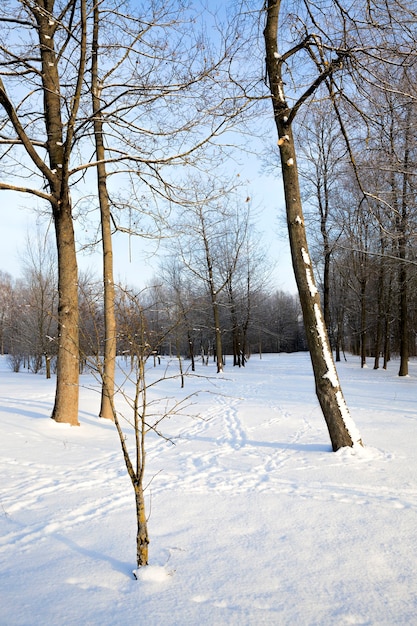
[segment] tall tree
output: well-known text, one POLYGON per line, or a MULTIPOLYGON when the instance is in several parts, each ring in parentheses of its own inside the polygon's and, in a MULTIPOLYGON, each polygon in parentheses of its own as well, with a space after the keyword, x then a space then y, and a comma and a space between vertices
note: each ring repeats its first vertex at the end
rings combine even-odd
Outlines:
POLYGON ((112 229, 125 232, 131 237, 137 235, 154 239, 157 247, 163 234, 169 203, 180 204, 183 200, 183 185, 179 184, 183 171, 212 162, 213 145, 242 107, 248 106, 245 97, 230 99, 232 87, 228 82, 226 69, 235 44, 226 45, 221 36, 215 46, 204 33, 198 18, 198 9, 191 4, 173 0, 130 3, 124 0, 120 2, 109 1, 93 4, 91 87, 93 107, 93 129, 95 145, 103 252, 105 333, 103 375, 108 381, 103 386, 100 416, 112 416, 108 395, 113 387, 116 335, 114 308, 114 281, 112 265, 112 229), (110 181, 115 174, 119 174, 121 193, 110 181))
POLYGON ((325 101, 310 104, 300 127, 297 139, 297 148, 301 157, 299 160, 302 192, 307 198, 308 205, 312 207, 311 216, 305 212, 307 218, 311 218, 314 227, 313 236, 317 226, 319 243, 317 253, 313 250, 313 257, 319 259, 321 267, 321 287, 323 298, 323 313, 325 322, 332 340, 331 329, 330 283, 331 267, 331 259, 334 248, 343 229, 343 224, 337 223, 334 215, 335 209, 340 203, 339 189, 345 163, 343 159, 346 149, 343 143, 337 121, 332 114, 331 103, 325 101))
POLYGON ((330 50, 335 56, 325 60, 321 71, 311 81, 310 85, 298 98, 292 106, 288 104, 285 92, 285 79, 284 75, 287 62, 300 51, 314 54, 317 45, 321 53, 321 42, 317 40, 314 33, 308 33, 301 37, 287 50, 282 53, 279 26, 281 0, 266 0, 266 20, 264 32, 267 71, 279 146, 286 207, 287 223, 293 266, 303 313, 303 317, 314 374, 317 395, 328 428, 333 450, 361 442, 361 438, 349 413, 341 388, 330 347, 327 331, 322 312, 319 295, 314 279, 312 266, 308 249, 301 197, 293 133, 293 121, 299 109, 329 76, 341 66, 345 51, 341 49, 330 50))
POLYGON ((4 110, 2 142, 4 148, 2 159, 5 165, 4 175, 11 173, 16 161, 22 165, 22 177, 30 179, 35 172, 40 182, 39 186, 1 181, 0 188, 28 193, 50 204, 55 227, 58 265, 58 353, 56 395, 52 416, 56 421, 78 425, 79 369, 78 307, 78 275, 70 188, 71 160, 85 71, 87 43, 87 0, 69 0, 66 4, 52 0, 21 0, 23 1, 3 4, 0 10, 2 41, 2 58, 0 72, 10 85, 10 91, 0 77, 0 104, 4 110))
POLYGON ((107 183, 107 174, 103 124, 103 105, 101 97, 101 86, 103 81, 99 76, 99 48, 100 14, 99 2, 95 2, 93 9, 91 87, 94 138, 96 151, 98 200, 100 208, 100 216, 103 264, 104 321, 104 350, 102 370, 102 391, 101 396, 100 417, 108 419, 114 419, 112 400, 112 396, 114 392, 114 381, 116 360, 117 338, 117 330, 115 308, 115 291, 113 267, 113 254, 110 200, 107 183))

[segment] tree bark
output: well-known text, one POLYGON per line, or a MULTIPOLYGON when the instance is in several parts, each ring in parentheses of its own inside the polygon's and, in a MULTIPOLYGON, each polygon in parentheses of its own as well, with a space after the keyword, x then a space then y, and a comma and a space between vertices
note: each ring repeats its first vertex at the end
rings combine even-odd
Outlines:
POLYGON ((360 436, 351 418, 343 396, 330 347, 320 302, 319 294, 315 284, 308 248, 303 214, 291 119, 291 111, 285 99, 282 72, 282 59, 278 52, 278 21, 281 2, 277 0, 268 0, 266 25, 264 32, 266 52, 266 63, 275 121, 278 132, 281 164, 284 188, 288 229, 292 260, 297 285, 303 314, 303 318, 314 374, 317 395, 327 426, 334 452, 344 446, 352 446, 356 443, 361 443, 360 436))
POLYGON ((213 262, 210 250, 208 237, 206 231, 204 216, 200 209, 200 217, 207 269, 208 284, 212 308, 215 337, 215 342, 217 373, 223 373, 223 358, 222 337, 220 324, 219 305, 217 299, 219 293, 215 286, 213 267, 213 262))
MULTIPOLYGON (((330 308, 330 280, 331 258, 331 249, 327 224, 329 213, 329 190, 327 178, 328 174, 326 167, 323 172, 323 197, 321 197, 321 193, 318 188, 318 200, 320 215, 320 228, 323 244, 323 256, 324 260, 323 269, 323 315, 326 326, 329 330, 331 321, 330 308)), ((323 151, 324 151, 324 146, 320 146, 323 151)))
POLYGON ((107 175, 105 161, 105 151, 103 137, 103 116, 101 108, 100 87, 98 73, 98 53, 99 45, 98 41, 99 27, 99 7, 97 2, 94 6, 94 16, 92 70, 92 101, 94 121, 94 133, 97 163, 97 178, 101 223, 103 258, 104 325, 104 352, 103 359, 101 403, 99 417, 113 420, 112 397, 114 393, 114 384, 117 342, 117 334, 115 310, 115 293, 113 269, 113 258, 110 203, 107 185, 107 175))
POLYGON ((52 417, 55 421, 78 425, 79 375, 79 324, 78 301, 78 273, 68 173, 71 149, 85 66, 85 40, 86 8, 84 0, 80 3, 80 13, 83 26, 78 72, 71 109, 66 127, 66 136, 64 141, 64 125, 61 113, 60 78, 58 70, 58 60, 54 46, 54 38, 57 22, 51 18, 54 8, 54 0, 48 0, 45 4, 45 11, 32 11, 38 24, 40 44, 45 121, 50 171, 48 175, 51 194, 51 202, 55 228, 58 262, 58 349, 56 394, 52 417))
POLYGON ((146 513, 145 506, 145 502, 142 484, 138 482, 135 486, 136 513, 137 519, 137 534, 136 538, 137 558, 137 566, 140 567, 148 565, 148 552, 149 538, 148 534, 146 513))
POLYGON ((408 200, 409 173, 408 172, 410 156, 410 134, 411 116, 412 108, 408 104, 406 117, 405 144, 403 183, 402 190, 401 213, 398 218, 397 222, 398 226, 398 255, 400 260, 399 273, 398 277, 400 294, 399 299, 399 321, 400 343, 400 359, 399 376, 408 376, 409 351, 408 296, 408 276, 406 260, 407 246, 408 200))
POLYGON ((367 320, 366 297, 367 279, 366 274, 361 277, 359 281, 360 285, 360 346, 361 368, 366 367, 367 343, 367 320))
MULTIPOLYGON (((220 324, 219 306, 217 300, 217 296, 216 292, 212 288, 211 293, 211 300, 213 313, 213 317, 215 329, 215 341, 216 357, 217 373, 223 372, 223 357, 222 338, 220 324)), ((212 285, 209 286, 212 287, 212 285)))
POLYGON ((79 322, 78 311, 78 272, 75 249, 75 241, 70 200, 68 196, 55 206, 53 211, 54 217, 58 258, 58 290, 59 294, 58 311, 58 348, 56 389, 55 400, 52 417, 55 421, 79 425, 78 416, 79 386, 79 343, 78 326, 79 322))

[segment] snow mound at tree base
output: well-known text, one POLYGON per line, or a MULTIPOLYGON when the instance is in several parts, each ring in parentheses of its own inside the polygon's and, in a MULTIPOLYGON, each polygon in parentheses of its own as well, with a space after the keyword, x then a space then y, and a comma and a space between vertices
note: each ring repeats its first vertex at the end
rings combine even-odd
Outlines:
POLYGON ((162 566, 152 566, 149 565, 133 570, 133 576, 138 580, 145 583, 163 583, 169 580, 172 576, 174 572, 169 570, 162 566))

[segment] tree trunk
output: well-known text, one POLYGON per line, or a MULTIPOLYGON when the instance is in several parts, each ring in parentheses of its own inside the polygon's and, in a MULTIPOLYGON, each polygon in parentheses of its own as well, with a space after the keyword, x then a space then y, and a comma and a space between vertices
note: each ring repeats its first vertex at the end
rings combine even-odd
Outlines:
POLYGON ((46 374, 46 378, 49 379, 51 378, 51 357, 48 355, 45 356, 46 374))
POLYGON ((278 53, 277 41, 280 0, 267 0, 267 18, 264 32, 266 51, 266 61, 276 126, 278 132, 281 164, 284 188, 289 238, 293 266, 301 304, 305 329, 313 368, 317 395, 328 429, 334 452, 344 446, 352 446, 356 443, 360 443, 361 439, 351 418, 343 396, 330 347, 327 332, 322 313, 318 291, 315 284, 307 243, 304 220, 301 203, 301 197, 292 128, 289 118, 291 112, 285 100, 282 74, 282 61, 278 53))
POLYGON ((233 288, 231 282, 230 278, 227 283, 227 292, 229 301, 231 322, 232 341, 233 357, 233 365, 241 367, 241 355, 240 334, 240 330, 237 317, 235 301, 233 288))
POLYGON ((384 320, 384 334, 383 357, 383 369, 386 370, 390 359, 391 343, 391 321, 392 295, 392 287, 391 272, 388 282, 388 286, 385 303, 384 320))
POLYGON ((104 359, 102 375, 102 381, 101 404, 99 416, 108 419, 113 419, 112 398, 114 391, 114 384, 117 342, 117 334, 115 310, 115 292, 113 270, 113 259, 110 204, 107 186, 107 175, 105 163, 105 151, 103 137, 103 116, 101 110, 100 88, 98 74, 98 45, 99 11, 98 4, 94 4, 94 13, 93 51, 92 68, 92 100, 94 120, 94 134, 96 150, 98 194, 100 210, 103 257, 104 324, 104 359))
POLYGON ((213 316, 215 328, 215 343, 216 357, 217 373, 223 372, 223 365, 222 344, 222 340, 220 324, 219 306, 218 305, 215 293, 212 293, 212 302, 213 316))
POLYGON ((148 565, 148 553, 149 539, 147 526, 147 522, 143 489, 142 485, 140 483, 135 485, 136 512, 137 520, 137 533, 136 537, 137 557, 137 566, 140 567, 148 565))
POLYGON ((399 288, 400 292, 399 303, 399 320, 400 342, 400 361, 399 376, 408 376, 409 351, 408 322, 408 276, 406 260, 407 248, 408 197, 408 169, 409 165, 411 113, 412 109, 409 105, 407 109, 405 139, 405 145, 403 181, 401 209, 401 214, 398 219, 398 255, 400 260, 399 273, 399 288))
POLYGON ((380 358, 381 354, 382 329, 383 319, 383 307, 385 287, 386 280, 385 279, 385 265, 383 257, 385 249, 384 237, 381 236, 381 256, 378 271, 377 294, 377 312, 374 352, 374 369, 379 369, 380 358))
POLYGON ((78 327, 79 323, 78 302, 78 272, 75 248, 75 243, 70 200, 68 196, 60 204, 54 208, 54 215, 57 247, 58 269, 58 290, 59 294, 58 311, 58 348, 56 394, 52 417, 56 421, 79 425, 78 416, 79 386, 79 344, 78 327))
MULTIPOLYGON (((85 50, 81 45, 78 80, 74 92, 73 107, 65 130, 61 113, 60 80, 58 69, 58 60, 54 49, 55 22, 48 17, 48 11, 34 11, 39 30, 45 119, 45 123, 48 140, 47 147, 50 168, 49 181, 57 247, 58 269, 58 348, 56 394, 52 417, 55 421, 78 425, 79 377, 79 322, 78 299, 78 273, 70 193, 68 176, 69 160, 76 116, 80 95, 81 84, 84 72, 85 50), (64 129, 67 135, 64 142, 64 129)), ((52 12, 55 4, 51 1, 46 8, 52 12)), ((83 19, 85 25, 85 2, 82 6, 83 19)))
POLYGON ((222 340, 220 324, 219 305, 218 307, 217 297, 218 293, 215 288, 213 274, 213 270, 211 257, 206 236, 204 234, 204 242, 206 254, 206 259, 208 271, 208 283, 212 308, 215 336, 215 356, 217 367, 217 373, 223 372, 222 347, 222 340))
POLYGON ((367 279, 363 276, 360 281, 360 309, 361 313, 360 318, 360 348, 361 364, 361 368, 365 367, 366 363, 366 355, 367 349, 366 345, 367 331, 367 322, 366 299, 366 293, 367 279))
POLYGON ((187 330, 187 340, 189 353, 189 357, 191 362, 191 369, 193 373, 195 370, 195 363, 194 346, 194 342, 192 338, 191 334, 189 330, 187 330))
MULTIPOLYGON (((405 262, 403 260, 400 265, 399 276, 399 287, 400 293, 399 312, 400 354, 400 359, 399 376, 408 376, 409 348, 408 325, 408 289, 407 270, 405 262)), ((400 253, 400 258, 406 257, 400 253)))
POLYGON ((308 248, 300 195, 294 146, 291 129, 287 126, 280 129, 280 135, 287 135, 288 139, 281 148, 281 165, 283 172, 284 191, 286 201, 287 221, 292 260, 303 316, 304 325, 314 373, 317 396, 327 425, 333 449, 335 451, 344 446, 352 446, 360 440, 351 420, 342 392, 333 360, 325 324, 321 309, 319 294, 315 284, 308 248))
POLYGON ((328 195, 329 195, 327 183, 324 191, 325 197, 323 203, 319 197, 321 219, 320 226, 323 242, 323 255, 324 259, 323 276, 323 314, 325 323, 327 328, 330 328, 330 276, 331 254, 331 249, 329 241, 329 236, 327 230, 327 218, 329 211, 328 207, 329 201, 328 195))

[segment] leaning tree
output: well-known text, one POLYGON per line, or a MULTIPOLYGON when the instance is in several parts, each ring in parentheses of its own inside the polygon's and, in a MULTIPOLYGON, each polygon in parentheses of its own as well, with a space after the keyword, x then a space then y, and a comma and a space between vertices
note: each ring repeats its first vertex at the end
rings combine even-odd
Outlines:
POLYGON ((361 442, 361 438, 350 415, 343 395, 330 346, 321 306, 319 292, 316 286, 308 246, 302 206, 293 129, 293 122, 299 110, 333 74, 342 68, 346 50, 343 39, 337 43, 328 41, 323 45, 322 36, 315 33, 315 20, 311 18, 310 6, 307 2, 305 22, 299 19, 297 26, 292 31, 294 39, 290 42, 284 28, 280 28, 279 19, 283 12, 281 0, 268 0, 265 5, 266 19, 264 34, 266 57, 266 66, 275 122, 277 130, 284 190, 287 222, 292 261, 303 313, 304 324, 314 373, 317 396, 330 434, 333 450, 361 442), (311 61, 311 75, 308 86, 297 93, 292 102, 286 97, 285 85, 293 82, 293 62, 299 55, 303 55, 305 64, 311 61))

